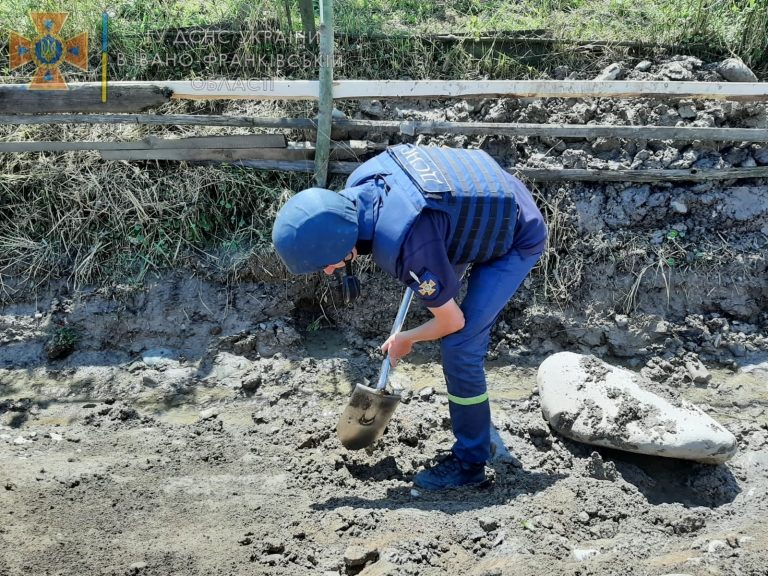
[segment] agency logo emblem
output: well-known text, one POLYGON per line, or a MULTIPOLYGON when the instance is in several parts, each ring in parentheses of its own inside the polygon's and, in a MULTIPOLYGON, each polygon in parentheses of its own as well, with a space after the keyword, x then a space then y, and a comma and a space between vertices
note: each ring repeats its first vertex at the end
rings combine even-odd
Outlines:
POLYGON ((88 33, 84 32, 65 40, 59 35, 70 13, 62 12, 30 12, 30 17, 38 34, 33 39, 29 39, 11 30, 9 43, 10 57, 10 66, 12 70, 30 62, 36 64, 36 71, 31 83, 28 87, 31 90, 66 90, 68 87, 59 69, 62 63, 66 63, 82 70, 88 70, 88 33))
POLYGON ((423 296, 432 296, 436 291, 436 285, 435 281, 430 279, 431 280, 422 282, 419 286, 419 293, 423 296))

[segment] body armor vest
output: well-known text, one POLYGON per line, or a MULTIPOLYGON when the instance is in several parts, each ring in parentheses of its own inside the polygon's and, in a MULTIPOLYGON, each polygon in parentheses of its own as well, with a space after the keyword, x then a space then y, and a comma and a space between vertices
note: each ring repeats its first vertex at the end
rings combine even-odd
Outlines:
POLYGON ((424 208, 439 210, 449 215, 450 231, 446 247, 451 264, 480 262, 502 255, 511 248, 514 237, 517 209, 513 184, 505 171, 484 151, 418 146, 405 144, 392 147, 358 167, 350 176, 346 184, 347 188, 357 186, 369 180, 382 178, 386 185, 373 236, 373 256, 378 265, 393 276, 397 276, 396 263, 404 239, 413 222, 424 208))

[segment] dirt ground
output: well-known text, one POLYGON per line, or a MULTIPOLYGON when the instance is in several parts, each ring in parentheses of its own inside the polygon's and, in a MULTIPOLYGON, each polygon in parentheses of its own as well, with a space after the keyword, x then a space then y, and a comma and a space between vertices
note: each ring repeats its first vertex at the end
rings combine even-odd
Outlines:
POLYGON ((369 452, 347 452, 333 432, 351 385, 376 377, 375 338, 353 341, 343 331, 324 328, 297 333, 290 318, 267 319, 268 311, 278 314, 285 295, 273 286, 242 284, 228 291, 220 285, 177 275, 146 289, 117 295, 109 290, 54 301, 90 323, 73 353, 61 360, 41 363, 45 342, 40 302, 6 307, 1 317, 5 341, 0 353, 0 443, 2 508, 0 574, 359 574, 766 574, 768 534, 768 420, 765 385, 768 363, 752 360, 736 369, 699 365, 685 377, 685 362, 651 357, 643 372, 704 408, 739 437, 739 454, 726 465, 712 466, 624 454, 572 443, 552 433, 541 416, 534 377, 541 355, 505 355, 488 362, 494 422, 513 457, 492 462, 489 471, 494 480, 478 491, 461 490, 439 495, 411 492, 410 476, 451 443, 446 396, 435 347, 425 346, 394 372, 393 382, 407 392, 385 437, 369 452))
MULTIPOLYGON (((510 454, 489 463, 490 481, 480 489, 436 494, 413 492, 410 477, 452 443, 444 384, 436 345, 422 345, 392 375, 405 394, 385 437, 368 451, 346 452, 335 437, 335 425, 353 383, 375 380, 380 361, 377 349, 389 331, 402 288, 368 267, 363 269, 364 297, 351 309, 341 309, 326 278, 267 283, 247 278, 237 284, 196 271, 174 271, 138 286, 85 287, 75 291, 63 281, 27 290, 4 277, 2 286, 20 291, 0 305, 0 575, 210 575, 217 574, 512 575, 768 575, 768 261, 768 204, 763 180, 689 184, 551 184, 533 187, 550 225, 550 250, 495 327, 487 362, 494 423, 510 454), (695 402, 738 437, 738 453, 728 464, 716 466, 632 455, 573 443, 552 432, 541 415, 536 388, 536 368, 547 355, 562 349, 588 353, 643 373, 667 392, 695 402)), ((469 102, 355 103, 359 117, 504 121, 768 127, 765 105, 702 102, 523 100, 469 102)), ((542 167, 707 168, 768 165, 768 149, 760 144, 476 137, 413 137, 412 141, 483 147, 507 165, 542 167)), ((716 80, 713 66, 683 56, 625 72, 628 79, 716 80)), ((427 317, 414 306, 409 325, 427 317)))

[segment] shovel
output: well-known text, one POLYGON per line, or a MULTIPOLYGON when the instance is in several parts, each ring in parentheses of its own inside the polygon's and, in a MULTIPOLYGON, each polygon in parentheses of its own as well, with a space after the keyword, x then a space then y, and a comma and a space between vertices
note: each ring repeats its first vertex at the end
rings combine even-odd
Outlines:
MULTIPOLYGON (((383 360, 377 385, 373 388, 360 384, 356 384, 347 406, 341 415, 337 427, 337 434, 343 446, 351 450, 359 450, 372 444, 381 437, 401 398, 400 394, 389 394, 385 391, 391 366, 389 355, 383 360)), ((407 287, 402 300, 390 336, 400 331, 412 299, 413 291, 407 287)))

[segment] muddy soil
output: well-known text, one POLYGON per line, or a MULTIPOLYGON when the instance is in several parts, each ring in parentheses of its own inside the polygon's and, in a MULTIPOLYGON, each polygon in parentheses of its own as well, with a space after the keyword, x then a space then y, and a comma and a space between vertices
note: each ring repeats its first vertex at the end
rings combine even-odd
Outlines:
POLYGON ((413 492, 410 477, 451 444, 447 400, 434 345, 421 348, 394 372, 393 382, 406 396, 384 438, 368 452, 346 452, 335 437, 335 425, 353 383, 374 380, 379 364, 375 346, 380 341, 300 321, 304 313, 285 314, 286 288, 259 284, 227 287, 178 275, 139 291, 100 291, 4 308, 2 317, 4 340, 0 353, 0 493, 2 500, 0 575, 41 574, 532 574, 766 574, 768 538, 768 412, 764 382, 768 368, 757 356, 734 371, 692 359, 651 357, 640 368, 669 393, 696 401, 740 438, 738 455, 726 465, 711 466, 597 450, 554 435, 542 417, 535 388, 535 372, 542 355, 498 354, 488 367, 495 425, 512 455, 490 463, 488 484, 477 490, 460 490, 438 495, 413 492), (52 320, 64 313, 80 328, 73 353, 51 361, 44 357, 52 320))
MULTIPOLYGON (((257 273, 235 284, 206 273, 204 263, 193 271, 175 271, 141 285, 73 289, 63 281, 29 290, 5 277, 2 286, 20 290, 0 305, 0 575, 417 574, 624 575, 705 574, 768 575, 768 394, 768 207, 763 180, 645 185, 565 183, 532 187, 548 219, 551 243, 546 256, 505 311, 492 336, 488 365, 494 422, 511 455, 490 462, 487 486, 437 495, 412 491, 410 477, 452 444, 445 391, 436 345, 422 345, 392 375, 405 398, 384 438, 368 452, 346 452, 335 437, 335 425, 353 383, 374 381, 380 361, 378 347, 389 330, 403 289, 367 264, 361 272, 365 293, 353 309, 342 308, 327 278, 262 283, 257 273), (738 437, 739 452, 728 464, 713 466, 625 454, 573 443, 552 432, 542 417, 535 389, 536 367, 548 354, 562 350, 584 351, 643 373, 654 382, 654 392, 694 401, 738 437)), ((351 102, 345 112, 367 118, 768 127, 765 105, 708 102, 524 100, 452 101, 351 102)), ((768 165, 768 149, 761 144, 652 141, 403 136, 401 140, 484 148, 507 166, 590 168, 709 168, 768 165)), ((712 65, 682 56, 637 67, 622 62, 625 79, 719 80, 712 65)), ((407 323, 422 321, 428 312, 415 305, 407 323)), ((561 69, 555 77, 579 77, 561 69)))

